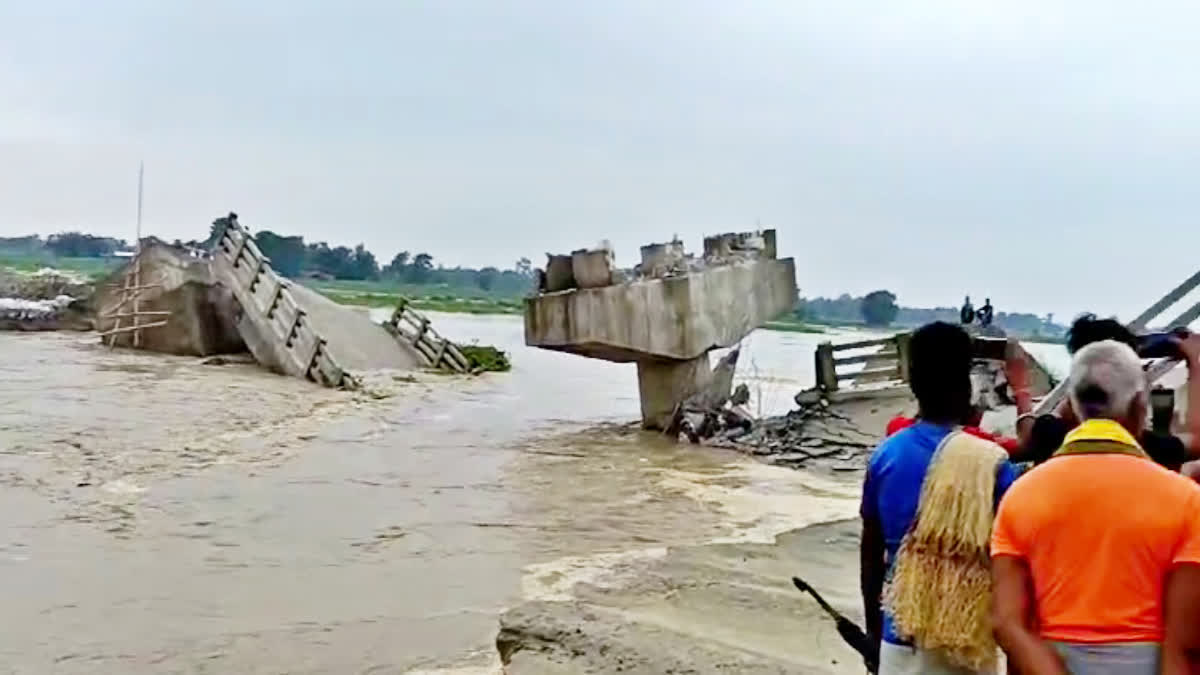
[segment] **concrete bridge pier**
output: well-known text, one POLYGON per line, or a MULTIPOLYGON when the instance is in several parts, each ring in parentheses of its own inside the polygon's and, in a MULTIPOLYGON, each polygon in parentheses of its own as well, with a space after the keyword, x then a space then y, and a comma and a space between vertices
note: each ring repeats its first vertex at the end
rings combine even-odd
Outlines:
POLYGON ((707 386, 713 373, 708 354, 698 357, 687 361, 645 360, 637 362, 638 383, 643 426, 650 429, 665 429, 669 424, 677 406, 687 397, 707 386))
POLYGON ((525 300, 525 336, 527 345, 616 362, 637 364, 643 426, 649 429, 665 429, 676 406, 708 384, 712 372, 708 356, 710 350, 733 347, 755 328, 794 307, 797 295, 793 260, 774 258, 774 231, 711 236, 705 246, 707 254, 701 261, 687 256, 679 242, 643 247, 643 264, 630 281, 540 293, 525 300))

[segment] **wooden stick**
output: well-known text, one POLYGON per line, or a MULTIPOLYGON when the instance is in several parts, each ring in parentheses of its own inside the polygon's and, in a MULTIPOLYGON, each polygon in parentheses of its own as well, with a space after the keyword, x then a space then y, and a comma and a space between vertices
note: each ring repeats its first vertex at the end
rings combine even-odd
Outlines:
MULTIPOLYGON (((132 315, 134 329, 133 334, 133 345, 135 349, 141 347, 141 333, 138 327, 140 323, 139 309, 140 299, 140 293, 135 293, 133 303, 133 317, 132 315)), ((141 286, 140 263, 141 252, 140 229, 140 222, 139 227, 137 247, 137 251, 134 258, 134 286, 141 286)))
POLYGON ((109 287, 112 288, 121 289, 127 291, 139 291, 157 288, 162 288, 162 283, 155 283, 157 284, 137 285, 132 285, 110 284, 109 287))
POLYGON ((102 318, 116 318, 142 316, 168 316, 173 313, 169 311, 142 311, 138 312, 128 312, 105 314, 100 317, 102 318))
POLYGON ((135 326, 119 327, 105 332, 99 333, 99 337, 105 337, 114 336, 115 334, 128 332, 136 330, 158 327, 167 325, 170 322, 164 321, 157 322, 135 326))
MULTIPOLYGON (((128 268, 126 268, 124 275, 124 289, 122 292, 122 305, 131 299, 129 295, 130 278, 128 268)), ((109 349, 111 350, 115 348, 116 339, 115 334, 121 330, 121 319, 117 318, 114 323, 113 332, 109 334, 113 336, 109 339, 109 349)), ((102 335, 102 341, 104 336, 102 335)))

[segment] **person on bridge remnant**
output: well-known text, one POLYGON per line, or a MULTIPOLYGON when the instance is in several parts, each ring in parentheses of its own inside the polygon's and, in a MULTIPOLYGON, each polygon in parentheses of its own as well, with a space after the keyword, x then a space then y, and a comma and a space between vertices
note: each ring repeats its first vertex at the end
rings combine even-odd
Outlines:
POLYGON ((1200 486, 1154 463, 1135 438, 1145 427, 1149 406, 1148 389, 1140 358, 1131 347, 1111 339, 1084 346, 1075 355, 1068 382, 1070 406, 1080 423, 1053 457, 1024 476, 1002 498, 992 536, 995 635, 1013 665, 1022 673, 1145 675, 1198 672, 1200 648, 1200 623, 1195 620, 1200 601, 1200 486))
POLYGON ((994 310, 989 298, 985 298, 985 303, 978 311, 978 319, 981 326, 986 327, 990 326, 993 321, 993 316, 994 310))
POLYGON ((995 503, 1017 477, 1005 451, 992 442, 961 432, 960 426, 971 414, 972 339, 962 327, 938 321, 918 329, 911 338, 909 357, 910 386, 919 406, 917 421, 886 438, 869 459, 862 496, 861 582, 868 633, 880 643, 880 675, 993 672, 997 651, 990 622, 991 580, 986 558, 995 503))
POLYGON ((966 296, 962 307, 960 311, 960 320, 963 325, 969 325, 973 323, 976 317, 976 312, 972 304, 969 296, 966 296))

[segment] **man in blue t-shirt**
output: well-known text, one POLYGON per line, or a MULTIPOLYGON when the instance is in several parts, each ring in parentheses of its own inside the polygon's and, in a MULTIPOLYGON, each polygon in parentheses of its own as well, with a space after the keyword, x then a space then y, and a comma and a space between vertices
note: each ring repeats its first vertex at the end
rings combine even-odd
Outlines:
MULTIPOLYGON (((882 587, 902 541, 915 517, 924 479, 936 450, 944 438, 968 417, 971 407, 971 379, 972 349, 971 338, 961 327, 937 321, 915 331, 910 343, 909 358, 910 386, 919 406, 918 422, 887 438, 871 456, 866 473, 861 511, 863 526, 861 545, 861 582, 868 633, 881 641, 879 674, 912 673, 956 673, 965 672, 946 663, 935 654, 922 653, 897 634, 881 606, 882 587)), ((1016 478, 1017 472, 1012 463, 1004 462, 997 472, 996 503, 1016 478)))

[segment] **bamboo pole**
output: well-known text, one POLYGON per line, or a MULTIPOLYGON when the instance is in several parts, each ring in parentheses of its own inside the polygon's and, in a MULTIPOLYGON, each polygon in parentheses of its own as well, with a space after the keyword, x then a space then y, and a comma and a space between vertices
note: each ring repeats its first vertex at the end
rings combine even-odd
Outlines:
POLYGON ((163 326, 167 325, 168 321, 160 321, 147 324, 142 324, 138 326, 128 326, 115 328, 98 334, 102 337, 109 337, 121 333, 125 333, 133 331, 163 326))
MULTIPOLYGON (((141 276, 140 272, 142 247, 142 217, 143 197, 144 163, 140 163, 138 177, 136 232, 136 240, 134 262, 134 286, 141 286, 141 276)), ((141 348, 141 333, 139 329, 140 319, 139 312, 140 292, 135 294, 133 302, 133 348, 141 348)))
POLYGON ((110 318, 133 317, 138 316, 142 317, 151 316, 167 316, 171 315, 171 311, 140 311, 138 312, 128 312, 108 314, 102 316, 102 318, 110 318))

